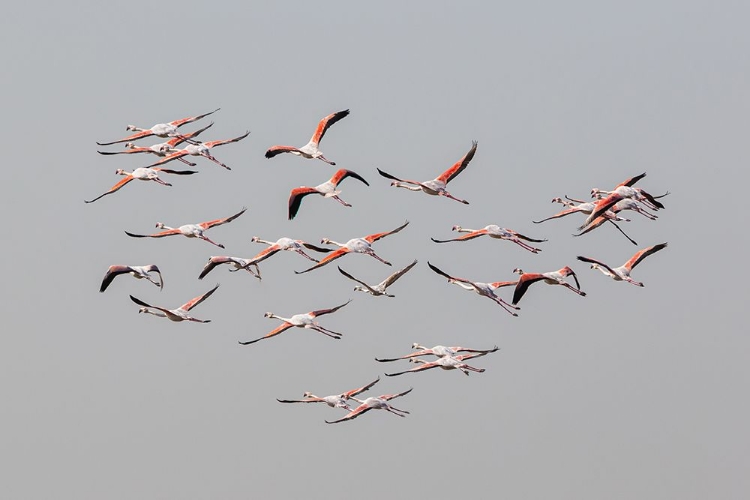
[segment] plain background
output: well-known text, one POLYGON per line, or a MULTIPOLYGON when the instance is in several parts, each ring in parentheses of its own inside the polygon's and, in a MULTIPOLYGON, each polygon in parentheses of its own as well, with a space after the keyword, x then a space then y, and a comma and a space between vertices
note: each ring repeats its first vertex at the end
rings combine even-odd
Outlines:
POLYGON ((404 498, 419 494, 435 498, 743 498, 750 486, 749 336, 742 312, 749 296, 741 273, 747 254, 747 138, 750 101, 750 9, 745 2, 499 2, 230 2, 122 2, 108 5, 76 1, 50 5, 17 2, 5 7, 0 21, 3 58, 2 99, 4 246, 0 456, 3 498, 404 498), (96 142, 120 139, 130 122, 142 127, 218 109, 213 116, 180 129, 188 132, 215 121, 202 140, 225 139, 251 131, 247 140, 213 150, 231 172, 199 157, 196 176, 163 176, 173 187, 137 181, 91 205, 82 203, 118 182, 113 170, 148 165, 156 157, 142 155, 98 156, 96 142), (196 278, 210 255, 252 256, 263 248, 249 238, 348 239, 394 228, 409 219, 409 227, 374 246, 393 268, 358 254, 298 277, 310 262, 287 251, 262 263, 263 281, 219 267, 201 282, 196 278), (636 248, 609 226, 579 238, 571 237, 582 216, 531 224, 560 209, 549 200, 564 195, 586 198, 592 186, 607 189, 645 170, 640 186, 655 194, 671 191, 654 223, 630 211, 622 227, 640 244, 636 248), (320 146, 328 158, 368 179, 370 187, 349 179, 340 186, 352 209, 319 197, 307 197, 295 221, 285 220, 289 189, 322 183, 336 168, 285 154, 267 161, 262 155, 271 144, 305 145, 320 117, 347 107, 352 113, 330 129, 320 146), (578 272, 585 299, 562 288, 535 284, 523 299, 519 318, 512 318, 490 301, 452 285, 426 268, 428 260, 450 273, 479 281, 511 280, 516 267, 543 273, 569 265, 578 272), (487 372, 470 376, 439 370, 390 378, 381 375, 412 365, 376 363, 372 358, 405 355, 413 342, 502 349, 473 363, 487 372), (377 410, 348 423, 325 425, 344 412, 321 405, 281 405, 274 398, 295 399, 307 390, 322 396, 361 386, 379 376, 381 380, 366 396, 415 389, 393 404, 412 413, 405 419, 377 410), (448 187, 471 205, 390 187, 374 168, 419 181, 434 178, 468 151, 472 140, 480 142, 474 161, 448 187), (320 323, 345 335, 338 341, 301 329, 244 348, 236 342, 260 337, 280 324, 262 316, 266 310, 285 316, 340 304, 352 297, 352 303, 320 323), (495 223, 547 241, 536 256, 508 242, 486 239, 439 245, 428 238, 451 238, 453 224, 476 228, 495 223), (208 233, 226 252, 196 239, 130 239, 122 232, 149 233, 157 221, 174 226, 229 216, 247 205, 245 215, 208 233), (632 274, 645 288, 614 282, 574 258, 584 254, 619 266, 639 248, 665 241, 670 247, 644 261, 632 274), (177 323, 138 314, 128 295, 172 309, 219 283, 221 288, 193 312, 210 324, 177 323), (159 264, 166 280, 163 292, 146 282, 120 276, 103 295, 98 286, 109 264, 159 264), (392 288, 393 300, 355 293, 335 265, 373 284, 417 257, 419 264, 392 288))

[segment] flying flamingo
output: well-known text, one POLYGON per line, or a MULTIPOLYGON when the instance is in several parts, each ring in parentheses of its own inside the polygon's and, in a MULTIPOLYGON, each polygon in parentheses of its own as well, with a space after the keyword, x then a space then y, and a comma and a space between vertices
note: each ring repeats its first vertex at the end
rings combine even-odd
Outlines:
POLYGON ((327 238, 321 240, 321 244, 331 244, 341 247, 327 256, 315 265, 301 272, 295 271, 296 275, 308 272, 321 267, 342 256, 352 252, 366 254, 390 266, 390 263, 377 256, 372 249, 371 244, 380 239, 400 231, 408 225, 410 221, 406 221, 403 225, 391 231, 373 234, 358 238, 351 239, 345 243, 339 243, 327 238))
POLYGON ((354 287, 354 291, 360 291, 368 293, 374 296, 385 296, 393 298, 394 295, 387 293, 386 289, 417 264, 416 258, 411 264, 397 271, 378 284, 372 286, 354 277, 339 267, 338 268, 341 274, 360 284, 354 287))
POLYGON ((105 274, 100 287, 100 292, 104 292, 115 278, 122 274, 129 274, 138 279, 145 279, 158 286, 163 290, 163 279, 159 269, 156 265, 152 264, 151 265, 141 266, 115 265, 110 266, 105 274), (156 272, 159 276, 159 282, 155 281, 149 274, 151 272, 156 272))
POLYGON ((405 359, 415 358, 420 356, 433 355, 438 357, 455 356, 461 352, 478 353, 488 353, 497 351, 499 349, 496 345, 493 349, 485 350, 479 350, 456 346, 449 347, 441 345, 437 345, 431 348, 427 348, 416 343, 412 343, 412 348, 419 350, 403 356, 395 358, 375 358, 376 361, 381 362, 390 362, 405 359))
POLYGON ((128 236, 139 238, 149 237, 150 238, 159 238, 174 235, 181 234, 189 238, 198 238, 224 249, 224 245, 216 243, 207 237, 204 232, 209 229, 216 226, 231 222, 245 212, 246 208, 244 208, 236 214, 226 218, 214 220, 197 224, 189 224, 174 228, 167 226, 158 221, 154 227, 167 230, 159 233, 148 235, 141 235, 135 234, 125 231, 128 236))
POLYGON ((302 240, 295 240, 287 237, 283 237, 274 242, 263 240, 255 235, 250 241, 269 245, 269 247, 263 250, 250 259, 253 262, 258 263, 270 257, 280 251, 293 251, 314 262, 320 262, 304 252, 303 247, 321 253, 328 253, 334 250, 313 245, 302 240))
MULTIPOLYGON (((212 126, 212 121, 208 126, 193 132, 188 133, 183 136, 175 137, 165 142, 155 144, 149 147, 142 147, 136 146, 132 141, 125 144, 126 150, 114 152, 97 151, 99 154, 108 155, 147 153, 154 154, 161 157, 165 157, 169 151, 186 140, 197 136, 204 131, 212 126)), ((183 158, 177 158, 182 162, 192 167, 197 165, 183 158)))
POLYGON ((463 228, 457 224, 452 227, 453 231, 470 233, 457 238, 445 240, 438 240, 431 237, 432 242, 441 243, 460 241, 465 241, 485 235, 495 239, 500 239, 510 241, 533 253, 537 253, 542 250, 526 244, 520 240, 524 240, 537 243, 548 241, 545 239, 534 239, 523 235, 513 230, 500 227, 496 225, 489 225, 477 230, 473 229, 463 228))
POLYGON ((261 279, 260 272, 258 265, 250 259, 245 259, 229 256, 211 256, 199 276, 199 279, 203 279, 207 274, 217 266, 223 264, 229 264, 234 267, 228 271, 235 272, 244 269, 260 280, 261 279), (250 266, 254 266, 256 271, 254 273, 250 268, 250 266))
POLYGON ((322 152, 318 149, 319 143, 328 129, 334 124, 348 115, 350 111, 347 109, 329 115, 322 119, 318 124, 314 134, 306 145, 299 148, 288 146, 276 145, 269 148, 265 154, 265 158, 271 158, 282 153, 289 153, 309 159, 316 158, 321 160, 331 165, 335 165, 335 162, 330 161, 324 157, 322 152))
POLYGON ((335 312, 348 304, 351 300, 345 303, 330 309, 323 309, 301 314, 296 314, 289 318, 280 317, 271 312, 265 312, 264 317, 282 320, 284 323, 272 331, 260 338, 253 340, 244 342, 240 341, 240 345, 248 345, 278 335, 283 332, 292 327, 296 327, 310 329, 317 331, 335 339, 340 339, 341 334, 324 328, 315 321, 316 317, 335 312))
POLYGON ((351 205, 343 200, 338 196, 341 191, 337 189, 338 184, 347 177, 351 177, 359 180, 369 187, 369 183, 365 179, 358 174, 352 171, 344 169, 340 169, 327 181, 315 187, 301 186, 291 190, 288 203, 288 219, 291 220, 296 216, 303 198, 308 195, 315 193, 335 200, 347 207, 351 207, 351 205))
POLYGON ((454 277, 446 273, 435 266, 428 262, 428 266, 435 272, 440 275, 447 278, 449 283, 453 283, 458 285, 467 290, 473 290, 478 294, 494 301, 510 314, 514 316, 518 316, 518 314, 510 309, 521 309, 515 306, 515 301, 513 305, 509 304, 495 294, 494 290, 500 287, 515 285, 515 282, 499 282, 491 283, 475 282, 462 278, 454 277))
POLYGON ((414 191, 422 191, 430 195, 434 195, 443 196, 465 204, 469 204, 469 202, 455 197, 446 190, 447 183, 453 179, 465 169, 473 158, 478 145, 477 141, 473 141, 472 146, 468 153, 451 167, 436 178, 432 180, 421 182, 410 180, 400 179, 379 169, 377 169, 381 176, 385 177, 392 180, 391 186, 400 187, 414 191))
POLYGON ((193 122, 210 115, 221 109, 218 108, 211 112, 196 116, 184 118, 179 120, 172 121, 168 123, 161 123, 154 125, 148 129, 139 128, 133 125, 128 125, 125 130, 132 131, 136 131, 136 133, 119 140, 108 142, 96 142, 100 146, 116 144, 117 143, 128 142, 153 135, 160 137, 179 137, 188 142, 195 142, 183 135, 179 134, 177 129, 182 125, 193 122))
POLYGON ((248 136, 251 131, 248 131, 244 134, 232 139, 203 142, 199 142, 195 144, 188 144, 184 149, 178 149, 170 148, 169 153, 162 159, 149 166, 158 166, 176 159, 183 160, 185 155, 197 156, 201 156, 209 160, 226 169, 231 170, 231 168, 219 161, 210 153, 210 149, 219 146, 240 141, 248 136))
POLYGON ((407 370, 388 374, 384 374, 390 377, 412 372, 418 372, 438 367, 444 370, 451 370, 458 369, 468 376, 470 371, 481 373, 486 370, 483 368, 476 368, 464 363, 464 360, 484 356, 490 352, 494 352, 496 349, 488 352, 461 354, 463 355, 453 355, 440 357, 432 361, 428 361, 418 358, 410 358, 409 362, 421 364, 420 366, 407 370))
POLYGON ((661 250, 667 247, 667 243, 665 242, 641 250, 636 253, 626 262, 621 266, 613 268, 602 262, 588 257, 578 256, 577 259, 581 261, 590 263, 592 269, 597 269, 607 276, 611 277, 616 281, 626 281, 637 286, 644 287, 643 283, 633 280, 630 276, 631 271, 635 267, 644 259, 648 256, 661 250))
POLYGON ((525 293, 530 285, 539 281, 552 285, 561 285, 582 296, 587 294, 580 290, 580 286, 575 273, 570 267, 566 266, 560 270, 542 273, 525 273, 519 268, 514 269, 513 273, 518 273, 520 277, 516 286, 513 297, 512 304, 516 305, 525 293), (563 280, 568 276, 573 276, 577 287, 574 287, 563 280))
POLYGON ((373 409, 385 410, 404 418, 409 412, 405 410, 401 410, 390 405, 388 401, 405 395, 412 391, 413 387, 408 390, 397 394, 385 394, 378 397, 371 397, 364 400, 360 400, 355 397, 350 398, 361 404, 343 417, 333 421, 324 421, 329 424, 332 424, 353 419, 373 409))
POLYGON ((336 408, 342 408, 350 411, 352 410, 347 401, 353 397, 369 389, 377 383, 380 379, 379 376, 376 380, 364 386, 339 394, 322 397, 317 396, 309 392, 305 392, 302 396, 306 399, 300 400, 285 400, 277 399, 278 402, 285 403, 315 403, 322 402, 327 404, 328 406, 336 408))
POLYGON ((159 178, 159 172, 180 175, 191 175, 197 173, 196 171, 181 171, 159 168, 138 167, 130 173, 122 169, 118 169, 114 172, 118 175, 126 176, 113 186, 106 192, 91 200, 83 200, 87 203, 92 203, 105 196, 114 193, 133 180, 153 181, 166 186, 171 186, 171 184, 166 182, 159 178))
POLYGON ((203 323, 207 323, 212 320, 201 320, 190 316, 188 312, 213 294, 219 286, 218 283, 215 287, 204 294, 194 298, 176 309, 167 309, 162 307, 150 305, 130 295, 131 300, 142 307, 139 309, 139 313, 145 313, 154 315, 160 317, 165 317, 175 322, 188 321, 203 323), (150 309, 155 309, 162 312, 155 312, 150 309))

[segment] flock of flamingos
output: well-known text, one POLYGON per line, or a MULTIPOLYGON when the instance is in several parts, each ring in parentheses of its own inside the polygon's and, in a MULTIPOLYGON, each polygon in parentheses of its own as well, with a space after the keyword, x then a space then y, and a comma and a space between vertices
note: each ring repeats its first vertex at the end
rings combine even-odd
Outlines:
MULTIPOLYGON (((134 180, 151 181, 170 187, 159 174, 190 175, 197 171, 162 168, 164 164, 177 160, 190 167, 196 166, 187 158, 200 156, 226 169, 231 169, 212 155, 212 148, 244 140, 250 132, 231 139, 202 142, 195 138, 214 124, 183 135, 178 128, 215 113, 218 109, 211 112, 155 125, 146 130, 129 124, 126 129, 135 133, 125 138, 109 142, 97 142, 101 147, 125 142, 125 150, 98 152, 104 155, 146 153, 160 157, 153 164, 129 172, 119 169, 115 172, 124 177, 104 193, 86 202, 91 203, 116 192, 134 180), (169 139, 165 142, 146 147, 136 146, 134 141, 152 136, 169 139)), ((281 250, 292 251, 313 262, 312 266, 298 274, 314 271, 350 253, 366 254, 387 265, 392 264, 375 254, 373 243, 407 228, 408 221, 397 228, 351 239, 344 244, 325 238, 319 244, 338 247, 334 249, 286 237, 273 242, 255 237, 251 240, 268 246, 250 259, 228 256, 211 256, 199 276, 201 280, 217 266, 228 263, 231 271, 246 271, 261 280, 259 264, 281 250), (327 255, 319 260, 309 255, 305 250, 327 255)), ((654 196, 634 185, 647 175, 642 173, 624 181, 609 191, 595 188, 591 190, 592 201, 556 198, 551 201, 564 206, 560 212, 533 223, 540 223, 578 213, 588 215, 575 236, 580 236, 605 224, 613 224, 631 243, 636 244, 616 223, 629 220, 618 214, 626 210, 634 211, 653 221, 658 217, 650 212, 665 208, 658 199, 668 194, 654 196)), ((562 286, 581 296, 587 295, 581 289, 575 272, 567 266, 555 271, 532 273, 517 269, 518 280, 484 283, 451 275, 428 262, 429 268, 453 284, 492 300, 512 316, 518 316, 518 304, 533 283, 562 286), (513 287, 513 297, 509 303, 495 293, 502 287, 513 287), (572 277, 574 285, 565 280, 572 277)), ((497 351, 498 347, 484 350, 453 346, 435 346, 430 348, 414 343, 412 352, 399 357, 375 360, 382 362, 405 360, 418 365, 410 369, 385 374, 390 377, 437 368, 482 373, 484 369, 471 366, 466 361, 497 351), (431 362, 421 357, 434 356, 431 362)), ((367 385, 335 395, 320 397, 307 391, 301 400, 277 400, 282 403, 322 403, 348 411, 345 415, 328 423, 336 423, 353 419, 372 409, 385 410, 402 417, 410 412, 393 407, 389 401, 407 394, 412 390, 362 399, 355 397, 377 384, 380 377, 367 385), (353 409, 349 403, 350 399, 358 403, 353 409)), ((432 180, 418 181, 401 178, 378 169, 379 174, 390 181, 391 186, 443 197, 465 204, 470 203, 447 192, 447 185, 467 167, 475 155, 478 144, 474 141, 469 151, 451 167, 432 180)), ((346 179, 355 179, 369 186, 368 182, 356 172, 340 168, 329 180, 317 186, 302 186, 291 190, 288 202, 288 219, 292 219, 297 215, 306 196, 316 194, 332 199, 346 206, 352 206, 340 197, 339 184, 346 179)), ((320 325, 316 318, 333 313, 346 306, 347 302, 331 308, 311 311, 286 318, 269 312, 264 316, 282 321, 279 326, 262 337, 238 343, 248 345, 274 337, 293 327, 311 329, 338 340, 341 335, 320 325)), ((349 109, 329 114, 321 120, 308 143, 300 147, 278 145, 270 147, 264 155, 270 159, 284 152, 308 159, 317 159, 332 165, 319 148, 320 142, 330 127, 347 116, 349 109)), ((462 242, 483 236, 512 242, 528 252, 537 253, 541 250, 529 244, 545 242, 496 225, 489 225, 478 230, 454 226, 452 230, 463 235, 448 239, 431 239, 437 243, 462 242)), ((630 273, 642 260, 666 247, 668 243, 660 243, 638 251, 621 266, 613 266, 594 258, 582 256, 576 258, 616 281, 622 281, 642 287, 643 283, 634 280, 630 273)), ((225 248, 205 235, 212 228, 233 221, 245 212, 245 208, 229 217, 171 228, 160 222, 155 226, 162 231, 151 234, 126 233, 133 238, 160 238, 175 235, 201 239, 220 248, 225 248)), ((166 318, 173 321, 210 322, 191 316, 191 310, 217 291, 217 286, 174 309, 152 305, 131 295, 130 299, 140 307, 139 312, 166 318)), ((162 273, 154 263, 145 266, 113 265, 109 267, 101 283, 100 292, 104 292, 117 276, 128 274, 138 279, 144 279, 163 289, 162 273)), ((410 264, 376 284, 368 284, 338 267, 340 273, 357 284, 354 290, 378 296, 394 297, 387 289, 418 264, 416 259, 410 264)))

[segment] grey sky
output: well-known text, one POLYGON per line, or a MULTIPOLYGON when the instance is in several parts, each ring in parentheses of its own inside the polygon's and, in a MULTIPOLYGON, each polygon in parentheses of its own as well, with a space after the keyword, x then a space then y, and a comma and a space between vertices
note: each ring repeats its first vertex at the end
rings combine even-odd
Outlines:
POLYGON ((741 312, 749 296, 741 281, 727 273, 744 263, 748 240, 740 190, 748 184, 746 140, 750 107, 749 8, 742 2, 632 2, 625 7, 586 2, 508 4, 411 2, 298 2, 210 4, 190 1, 177 4, 144 2, 49 5, 14 3, 2 16, 5 175, 1 196, 5 217, 2 388, 2 496, 9 498, 338 498, 404 498, 421 493, 434 498, 740 498, 748 491, 750 344, 741 312), (188 132, 215 121, 202 140, 231 138, 251 130, 249 138, 213 151, 231 172, 199 157, 196 176, 167 178, 173 188, 137 181, 89 206, 83 203, 116 183, 115 169, 143 167, 154 160, 144 155, 99 156, 95 142, 120 139, 129 123, 143 127, 217 109, 218 113, 180 129, 188 132), (640 186, 653 193, 671 192, 655 223, 634 214, 622 227, 640 244, 635 248, 610 226, 571 238, 582 217, 531 224, 557 211, 554 196, 587 197, 592 186, 606 189, 645 170, 640 186), (286 251, 262 264, 263 281, 219 267, 201 282, 196 278, 210 255, 252 256, 263 248, 250 237, 344 240, 395 228, 407 220, 408 228, 376 243, 375 249, 393 268, 358 254, 298 277, 310 262, 286 251), (370 188, 350 179, 340 186, 352 208, 309 196, 292 222, 285 219, 289 189, 325 182, 336 167, 283 154, 269 161, 262 156, 271 144, 304 145, 324 115, 349 107, 351 114, 330 129, 320 146, 328 158, 368 179, 370 188), (542 272, 572 266, 588 296, 583 298, 559 287, 533 285, 514 319, 490 301, 451 285, 428 269, 427 260, 449 273, 479 281, 511 280, 513 267, 542 272), (472 363, 487 370, 481 374, 434 371, 389 378, 381 374, 411 366, 377 364, 372 358, 405 355, 413 342, 502 349, 472 363), (363 385, 380 375, 382 380, 364 396, 415 389, 395 405, 412 413, 404 419, 377 410, 352 422, 325 425, 343 413, 321 405, 280 405, 274 398, 298 399, 305 390, 324 396, 363 385), (468 151, 472 140, 480 142, 473 162, 448 187, 469 206, 392 187, 374 168, 419 181, 434 178, 468 151), (345 335, 338 341, 298 328, 249 347, 236 344, 266 334, 280 323, 262 317, 267 310, 285 316, 337 305, 351 298, 352 303, 320 323, 345 335), (245 206, 245 215, 208 233, 227 250, 180 237, 146 240, 129 238, 122 232, 149 233, 157 221, 174 226, 228 216, 245 206), (510 243, 486 239, 438 245, 428 239, 453 237, 453 224, 476 228, 495 223, 547 241, 536 256, 510 243), (670 247, 644 261, 632 274, 645 288, 613 282, 574 258, 584 254, 619 266, 639 248, 665 241, 670 247), (178 324, 139 314, 128 293, 153 304, 175 307, 220 283, 220 289, 193 312, 212 324, 178 324), (157 263, 166 280, 163 292, 146 282, 119 277, 103 295, 97 290, 108 265, 157 263), (361 295, 335 266, 375 284, 416 257, 420 263, 390 289, 393 299, 361 295))

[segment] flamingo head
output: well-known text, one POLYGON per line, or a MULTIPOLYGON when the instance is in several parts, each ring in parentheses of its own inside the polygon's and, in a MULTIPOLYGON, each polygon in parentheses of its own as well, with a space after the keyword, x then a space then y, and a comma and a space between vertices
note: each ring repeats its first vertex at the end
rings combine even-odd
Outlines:
POLYGON ((322 240, 321 238, 321 244, 330 244, 330 242, 331 240, 327 238, 323 238, 322 240))
POLYGON ((134 125, 127 125, 126 127, 126 131, 134 131, 136 130, 136 126, 134 125))
POLYGON ((601 190, 597 188, 593 188, 591 191, 591 197, 594 198, 598 195, 600 194, 601 190))
POLYGON ((419 344, 415 342, 415 343, 412 344, 412 349, 425 349, 424 347, 419 344))
POLYGON ((575 273, 570 267, 566 266, 563 268, 560 271, 564 276, 575 275, 575 273))
POLYGON ((140 307, 142 308, 139 308, 138 312, 141 313, 147 313, 148 311, 149 310, 145 307, 140 307))
POLYGON ((164 223, 160 222, 157 222, 155 225, 155 227, 160 229, 165 227, 164 223))
POLYGON ((264 317, 270 318, 273 317, 273 313, 271 312, 266 312, 265 314, 264 312, 264 317))
POLYGON ((462 229, 461 226, 457 225, 455 225, 452 227, 452 231, 460 231, 462 229))
POLYGON ((127 174, 124 169, 118 169, 114 172, 118 175, 127 175, 127 174))
POLYGON ((135 144, 132 142, 127 142, 124 146, 131 149, 136 148, 135 144))
POLYGON ((308 398, 312 397, 312 393, 308 391, 303 394, 303 397, 308 398))
POLYGON ((257 242, 259 241, 259 237, 255 236, 253 236, 250 241, 253 242, 257 242))
POLYGON ((520 268, 515 268, 512 272, 520 275, 524 274, 524 271, 520 268))
POLYGON ((364 287, 360 285, 356 285, 353 290, 356 291, 365 291, 364 287))
POLYGON ((556 197, 552 199, 551 203, 563 203, 563 201, 560 197, 556 197))

